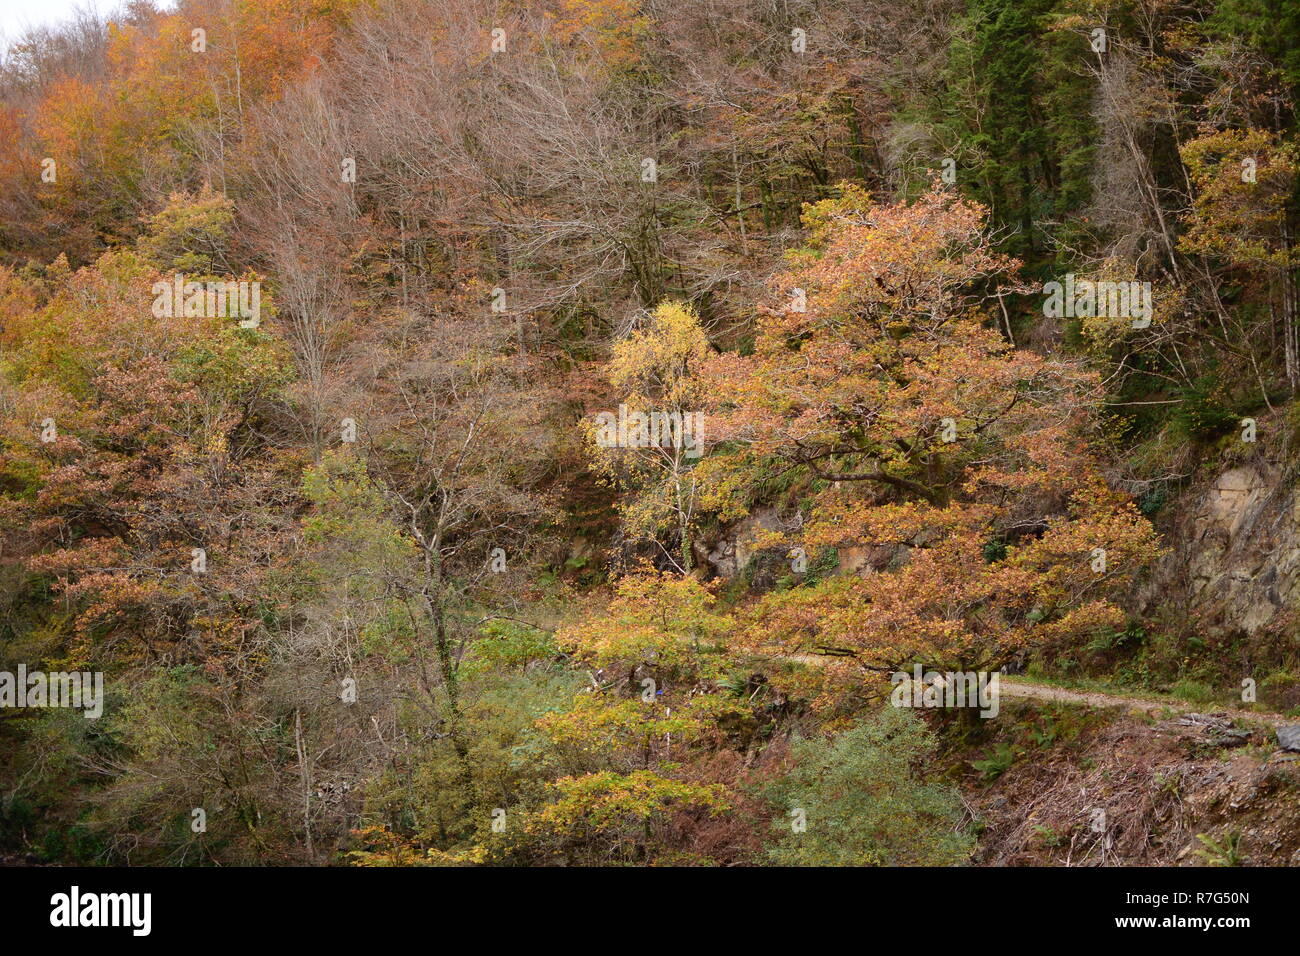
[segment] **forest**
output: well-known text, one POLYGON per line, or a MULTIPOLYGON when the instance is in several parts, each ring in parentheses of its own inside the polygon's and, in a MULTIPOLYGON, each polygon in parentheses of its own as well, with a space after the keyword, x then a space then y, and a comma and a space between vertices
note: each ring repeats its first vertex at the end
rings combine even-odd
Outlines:
POLYGON ((1300 574, 1300 1, 1283 0, 179 0, 132 0, 15 37, 0 56, 0 863, 87 866, 685 866, 1300 865, 1300 574))

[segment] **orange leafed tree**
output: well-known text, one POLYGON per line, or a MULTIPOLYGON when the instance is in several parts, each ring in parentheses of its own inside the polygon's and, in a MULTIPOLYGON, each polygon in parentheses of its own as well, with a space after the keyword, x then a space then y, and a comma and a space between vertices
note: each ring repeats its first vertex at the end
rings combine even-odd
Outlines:
POLYGON ((984 209, 938 187, 912 204, 883 204, 848 186, 839 197, 808 207, 809 247, 790 256, 790 266, 773 284, 778 304, 763 316, 753 354, 720 356, 709 371, 728 402, 710 419, 718 439, 733 442, 732 467, 760 476, 774 473, 806 483, 812 508, 796 542, 810 551, 834 546, 856 574, 767 596, 755 609, 741 642, 760 656, 824 664, 805 675, 809 690, 864 688, 871 674, 917 664, 957 669, 998 667, 1029 646, 1079 635, 1122 618, 1108 597, 1155 554, 1153 531, 1125 498, 1109 489, 1091 464, 1087 442, 1089 377, 1073 365, 1012 347, 998 330, 998 297, 1015 291, 1015 262, 994 252, 985 230, 984 209))

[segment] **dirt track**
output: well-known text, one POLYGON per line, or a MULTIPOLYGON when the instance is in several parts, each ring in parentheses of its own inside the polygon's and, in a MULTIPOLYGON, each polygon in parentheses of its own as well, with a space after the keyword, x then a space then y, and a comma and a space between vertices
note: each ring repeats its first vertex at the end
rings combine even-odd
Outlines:
POLYGON ((1277 714, 1235 709, 1226 709, 1213 705, 1200 706, 1180 701, 1148 699, 1088 691, 1080 691, 1004 678, 1000 681, 1000 693, 1007 697, 1029 698, 1048 701, 1077 704, 1094 707, 1122 707, 1128 710, 1146 713, 1210 713, 1231 718, 1276 726, 1300 721, 1277 714))

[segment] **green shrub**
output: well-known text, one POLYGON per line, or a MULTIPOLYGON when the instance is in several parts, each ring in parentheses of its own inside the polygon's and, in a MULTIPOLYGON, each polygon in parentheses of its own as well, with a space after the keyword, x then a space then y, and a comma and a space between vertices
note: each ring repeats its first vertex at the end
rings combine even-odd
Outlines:
POLYGON ((1194 704, 1201 705, 1215 702, 1218 696, 1213 688, 1206 684, 1191 679, 1184 679, 1175 683, 1170 689, 1171 695, 1194 704))
POLYGON ((845 866, 952 865, 967 860, 974 840, 961 829, 962 804, 955 789, 939 780, 927 779, 922 770, 936 753, 936 739, 919 717, 906 710, 887 707, 832 739, 795 740, 792 744, 793 767, 789 774, 768 789, 767 796, 784 810, 772 825, 779 838, 767 848, 770 859, 780 865, 845 866), (794 824, 799 810, 807 828, 797 833, 794 824))

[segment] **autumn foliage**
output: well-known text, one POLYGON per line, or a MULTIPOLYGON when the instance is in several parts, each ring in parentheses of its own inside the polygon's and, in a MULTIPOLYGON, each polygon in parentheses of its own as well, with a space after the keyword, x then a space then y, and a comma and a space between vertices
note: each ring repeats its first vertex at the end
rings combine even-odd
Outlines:
MULTIPOLYGON (((1074 0, 943 3, 723 0, 180 0, 167 10, 142 1, 23 37, 0 61, 0 665, 103 671, 111 688, 105 720, 88 728, 65 713, 0 713, 0 850, 60 863, 446 865, 943 865, 967 862, 979 841, 957 789, 974 779, 958 750, 989 731, 937 714, 882 709, 897 671, 1020 671, 1146 655, 1125 674, 1163 685, 1182 677, 1193 621, 1150 585, 1165 564, 1169 506, 1202 478, 1197 469, 1260 454, 1229 433, 1243 419, 1285 435, 1300 375, 1295 69, 1244 3, 1147 4, 1141 12, 1074 0), (1068 272, 1151 284, 1152 322, 1043 310, 1044 282, 1068 272), (256 284, 259 318, 157 307, 158 292, 193 282, 256 284), (1114 45, 1107 58, 1089 52, 1086 29, 1104 12, 1114 45), (194 807, 209 808, 207 831, 190 827, 194 807)), ((1232 653, 1271 661, 1278 648, 1241 641, 1232 653)))

